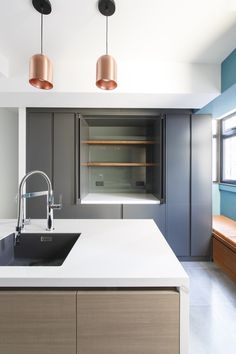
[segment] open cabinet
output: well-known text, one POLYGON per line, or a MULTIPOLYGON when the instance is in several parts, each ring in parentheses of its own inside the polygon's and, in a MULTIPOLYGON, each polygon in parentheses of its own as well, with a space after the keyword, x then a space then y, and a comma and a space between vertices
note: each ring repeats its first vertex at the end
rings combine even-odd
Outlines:
POLYGON ((164 145, 163 137, 164 125, 164 116, 110 116, 84 116, 80 115, 80 196, 82 204, 158 204, 163 201, 163 167, 164 145))
MULTIPOLYGON (((27 110, 26 135, 26 172, 34 170, 43 170, 52 181, 56 203, 62 195, 63 208, 55 212, 55 218, 84 219, 135 219, 150 218, 154 220, 164 235, 177 256, 204 260, 208 257, 211 234, 211 117, 206 115, 191 115, 191 111, 161 111, 149 109, 106 109, 31 108, 27 110)), ((26 203, 26 218, 46 218, 45 197, 28 199, 26 203)), ((47 185, 36 175, 27 181, 26 192, 42 191, 47 185)))

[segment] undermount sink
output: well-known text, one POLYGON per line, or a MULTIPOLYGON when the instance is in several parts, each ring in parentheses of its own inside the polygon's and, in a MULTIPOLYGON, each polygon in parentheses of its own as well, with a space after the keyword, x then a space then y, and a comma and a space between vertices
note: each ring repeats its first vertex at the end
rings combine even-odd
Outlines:
POLYGON ((15 243, 15 234, 13 233, 0 240, 0 266, 58 266, 62 265, 80 235, 80 234, 55 233, 51 234, 47 233, 22 233, 18 241, 15 243))

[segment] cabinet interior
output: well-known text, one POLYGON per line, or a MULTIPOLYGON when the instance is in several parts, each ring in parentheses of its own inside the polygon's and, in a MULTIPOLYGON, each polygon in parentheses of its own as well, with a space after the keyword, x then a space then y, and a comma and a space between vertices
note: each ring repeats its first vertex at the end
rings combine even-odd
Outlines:
POLYGON ((152 200, 157 202, 161 199, 162 153, 163 155, 162 142, 162 120, 160 116, 150 117, 110 117, 102 118, 92 116, 80 119, 80 153, 81 197, 82 201, 90 194, 114 194, 121 193, 129 195, 152 196, 152 200))

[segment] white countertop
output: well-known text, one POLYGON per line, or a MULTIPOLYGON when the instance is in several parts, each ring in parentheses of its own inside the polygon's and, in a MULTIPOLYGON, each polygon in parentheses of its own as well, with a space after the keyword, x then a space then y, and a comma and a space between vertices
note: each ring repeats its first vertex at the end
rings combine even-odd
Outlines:
MULTIPOLYGON (((0 287, 182 287, 188 287, 188 277, 183 268, 164 238, 153 220, 120 220, 100 219, 96 220, 74 219, 56 219, 54 232, 82 233, 64 262, 61 266, 27 267, 0 267, 0 287)), ((15 231, 16 220, 0 220, 0 239, 15 231)), ((30 225, 25 226, 25 232, 45 232, 46 220, 32 220, 30 225)))

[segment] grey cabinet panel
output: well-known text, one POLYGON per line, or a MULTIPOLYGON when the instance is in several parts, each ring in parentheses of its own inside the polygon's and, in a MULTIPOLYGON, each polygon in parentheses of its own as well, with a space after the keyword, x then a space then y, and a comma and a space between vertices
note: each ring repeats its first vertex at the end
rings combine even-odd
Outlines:
POLYGON ((209 256, 212 224, 212 165, 211 160, 212 138, 212 121, 210 116, 192 115, 192 155, 191 159, 192 163, 191 184, 192 185, 191 192, 191 256, 209 256))
MULTIPOLYGON (((152 218, 165 236, 177 256, 190 256, 197 257, 208 256, 211 233, 211 118, 206 116, 199 116, 195 115, 191 117, 189 113, 168 113, 166 117, 166 166, 165 171, 166 203, 159 205, 124 205, 122 210, 121 205, 82 205, 77 202, 80 196, 78 188, 80 184, 82 195, 87 193, 86 187, 88 180, 88 171, 87 167, 79 171, 79 163, 87 160, 88 149, 85 143, 80 152, 79 139, 79 133, 81 133, 81 140, 88 138, 88 128, 82 119, 79 125, 78 111, 69 110, 45 112, 35 112, 28 110, 27 115, 27 171, 36 170, 41 170, 48 174, 52 181, 55 194, 56 203, 61 193, 63 197, 63 209, 55 212, 55 218, 122 218, 152 218), (81 171, 81 181, 78 180, 81 171)), ((31 218, 46 218, 46 197, 32 199, 27 201, 27 216, 31 218)), ((46 189, 46 183, 38 176, 34 176, 27 182, 27 191, 42 190, 46 189)), ((153 185, 158 184, 158 177, 153 173, 153 185)))
POLYGON ((54 132, 53 165, 54 194, 57 199, 61 194, 63 201, 63 206, 67 208, 75 204, 76 202, 76 192, 75 149, 76 136, 75 132, 76 118, 75 114, 71 113, 56 113, 54 116, 54 132))
POLYGON ((82 219, 119 219, 121 216, 121 206, 119 205, 84 205, 78 204, 80 205, 73 205, 69 207, 67 206, 64 207, 60 210, 55 212, 55 218, 66 218, 71 219, 75 218, 82 219))
MULTIPOLYGON (((52 181, 53 172, 52 161, 52 140, 53 114, 49 113, 29 113, 27 116, 27 132, 26 165, 27 172, 34 170, 40 170, 46 173, 52 181)), ((46 218, 46 196, 35 198, 27 200, 27 217, 34 218, 46 218)), ((27 192, 45 190, 47 189, 47 185, 44 179, 40 176, 36 175, 27 180, 27 192)))
POLYGON ((119 219, 121 214, 120 209, 120 205, 115 206, 105 205, 100 206, 96 205, 76 205, 66 206, 64 204, 61 210, 57 210, 54 214, 54 218, 57 219, 64 219, 62 218, 69 219, 119 219))
POLYGON ((88 194, 89 190, 89 170, 88 166, 84 165, 89 161, 89 148, 88 144, 84 144, 83 141, 89 140, 89 128, 87 123, 85 119, 81 118, 83 117, 81 115, 80 122, 80 173, 80 196, 81 200, 83 198, 88 194))
MULTIPOLYGON (((52 182, 55 196, 55 202, 58 202, 59 196, 62 195, 62 199, 63 206, 61 210, 56 210, 54 214, 54 218, 107 218, 116 219, 121 217, 121 209, 120 205, 81 205, 76 203, 79 197, 78 187, 79 183, 79 151, 76 152, 78 145, 79 132, 76 132, 77 127, 79 130, 79 125, 77 112, 58 112, 54 113, 40 112, 32 112, 28 111, 27 116, 27 172, 34 170, 41 170, 48 174, 52 182)), ((34 218, 46 218, 46 196, 27 200, 27 217, 34 218)), ((27 191, 31 191, 46 190, 46 184, 43 179, 37 176, 33 176, 27 183, 27 191)))
POLYGON ((166 237, 170 245, 177 256, 190 256, 190 115, 175 115, 167 115, 166 122, 166 237))
POLYGON ((164 236, 166 232, 166 227, 165 212, 166 206, 165 204, 162 204, 158 205, 124 205, 123 208, 123 218, 126 219, 153 219, 159 228, 161 232, 162 232, 164 236))

